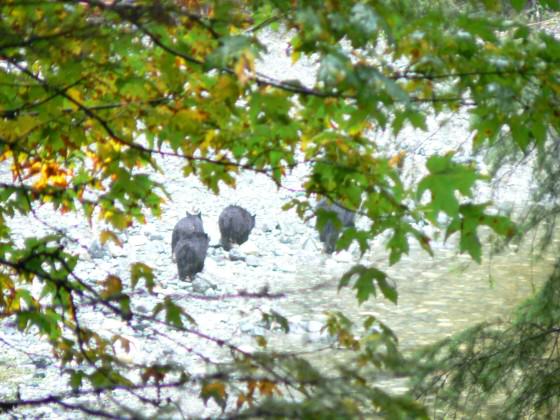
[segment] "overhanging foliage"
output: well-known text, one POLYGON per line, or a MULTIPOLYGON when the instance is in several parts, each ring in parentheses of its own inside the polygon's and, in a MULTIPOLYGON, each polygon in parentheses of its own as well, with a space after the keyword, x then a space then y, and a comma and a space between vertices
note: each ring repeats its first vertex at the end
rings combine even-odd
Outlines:
MULTIPOLYGON (((336 365, 326 376, 303 357, 264 352, 252 354, 198 330, 186 307, 168 297, 143 314, 132 309, 131 292, 138 287, 150 294, 158 280, 148 264, 131 265, 130 285, 113 273, 102 280, 79 277, 74 270, 79 258, 63 242, 64 232, 18 242, 10 224, 15 213, 32 216, 37 207, 48 203, 62 213, 75 212, 88 220, 97 219, 108 224, 100 239, 119 243, 121 233, 134 224, 145 222, 147 214, 160 215, 166 189, 149 175, 147 169, 159 170, 157 157, 174 156, 182 159, 184 176, 194 175, 216 193, 222 184, 233 186, 242 170, 265 174, 281 186, 285 175, 302 162, 308 169, 304 184, 305 196, 287 203, 303 217, 310 212, 309 197, 323 195, 371 220, 368 229, 348 229, 337 245, 345 249, 355 241, 364 253, 372 239, 385 234, 389 263, 396 264, 414 241, 431 254, 431 237, 417 227, 419 222, 430 224, 435 230, 459 237, 460 250, 480 261, 479 227, 486 226, 507 239, 516 234, 514 223, 474 198, 474 183, 487 181, 476 166, 455 160, 453 151, 427 159, 427 175, 407 186, 401 178, 402 155, 388 155, 371 134, 372 127, 398 135, 406 125, 425 130, 428 116, 463 110, 471 116, 474 147, 492 149, 506 136, 513 151, 546 150, 547 139, 559 132, 560 43, 553 36, 536 30, 516 18, 503 18, 500 2, 476 2, 477 13, 405 1, 270 0, 44 1, 12 0, 0 4, 0 159, 13 176, 0 182, 0 306, 2 317, 14 319, 22 331, 36 330, 48 340, 68 382, 69 391, 34 399, 0 400, 0 409, 49 404, 111 418, 140 416, 146 406, 150 415, 166 415, 178 396, 167 390, 195 390, 203 401, 215 401, 229 417, 272 416, 323 418, 427 416, 425 410, 411 398, 391 396, 374 386, 377 371, 396 371, 403 365, 394 335, 380 320, 366 318, 360 338, 355 338, 352 323, 342 314, 332 314, 326 327, 340 346, 356 353, 350 364, 336 365), (127 365, 117 358, 112 344, 124 337, 106 338, 81 323, 81 307, 91 305, 103 308, 103 315, 119 319, 136 329, 145 321, 153 329, 179 332, 227 349, 232 357, 212 373, 197 376, 178 364, 127 365), (290 39, 290 55, 295 62, 306 56, 318 65, 314 85, 278 80, 255 71, 266 50, 258 35, 265 29, 281 31, 290 39), (89 395, 116 395, 117 404, 103 409, 92 404, 89 395), (39 283, 40 293, 32 293, 32 285, 39 283)), ((341 287, 352 284, 361 303, 379 290, 388 300, 397 301, 396 292, 377 267, 356 266, 341 280, 341 287)), ((527 2, 516 0, 510 5, 519 12, 527 2)), ((542 5, 559 8, 553 0, 541 0, 542 5)), ((287 325, 277 313, 268 319, 287 325)))

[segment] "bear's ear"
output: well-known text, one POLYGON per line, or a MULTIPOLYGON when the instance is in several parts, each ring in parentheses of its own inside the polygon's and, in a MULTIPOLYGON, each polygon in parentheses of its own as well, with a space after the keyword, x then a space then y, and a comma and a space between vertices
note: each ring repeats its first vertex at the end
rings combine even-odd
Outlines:
POLYGON ((251 216, 254 222, 256 219, 256 214, 255 214, 251 215, 251 216))

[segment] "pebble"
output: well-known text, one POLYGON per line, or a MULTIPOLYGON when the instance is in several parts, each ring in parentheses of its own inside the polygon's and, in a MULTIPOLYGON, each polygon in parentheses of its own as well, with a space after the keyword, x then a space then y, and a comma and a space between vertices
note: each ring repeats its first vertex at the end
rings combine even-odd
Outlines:
POLYGON ((142 247, 148 243, 146 236, 142 235, 136 235, 129 238, 128 243, 130 246, 137 247, 142 247))
POLYGON ((245 261, 247 257, 246 255, 237 248, 234 248, 229 251, 229 259, 232 261, 245 261))
POLYGON ((101 244, 98 239, 94 239, 88 248, 88 251, 91 257, 95 259, 101 259, 105 257, 108 253, 108 251, 106 247, 102 245, 101 244))
POLYGON ((264 222, 260 224, 260 230, 265 233, 271 232, 273 231, 273 227, 271 224, 264 222))
POLYGON ((193 292, 201 294, 205 294, 211 289, 215 289, 216 287, 215 285, 211 283, 200 274, 196 276, 195 277, 191 283, 193 291, 193 292))
POLYGON ((240 245, 238 249, 240 252, 246 255, 259 255, 260 253, 258 248, 255 242, 251 240, 251 236, 250 239, 246 242, 240 245))
POLYGON ((251 267, 257 267, 260 265, 259 262, 259 258, 254 256, 255 255, 249 255, 248 257, 247 255, 245 262, 246 260, 247 265, 251 267))
POLYGON ((314 333, 320 332, 323 327, 324 327, 324 323, 314 320, 310 320, 307 324, 307 331, 314 333))
POLYGON ((52 361, 48 359, 43 357, 39 357, 32 360, 33 365, 37 368, 40 369, 44 369, 48 367, 52 362, 52 361))
POLYGON ((160 241, 164 240, 164 236, 162 232, 155 229, 155 226, 149 225, 148 224, 145 228, 143 233, 149 240, 154 241, 160 241))

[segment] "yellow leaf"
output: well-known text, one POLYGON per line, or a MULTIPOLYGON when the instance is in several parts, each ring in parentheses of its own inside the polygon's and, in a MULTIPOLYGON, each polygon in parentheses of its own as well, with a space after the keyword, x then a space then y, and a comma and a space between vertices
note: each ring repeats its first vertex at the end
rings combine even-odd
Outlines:
POLYGON ((102 282, 104 289, 101 293, 102 299, 107 299, 116 295, 120 294, 122 291, 122 282, 120 278, 114 275, 108 275, 102 282))
POLYGON ((31 166, 30 165, 28 173, 26 177, 30 177, 42 171, 42 163, 39 161, 32 163, 31 166))
POLYGON ((175 66, 180 69, 185 69, 187 64, 186 60, 180 57, 175 57, 175 66))
POLYGON ((76 55, 80 54, 82 51, 82 43, 80 42, 72 42, 67 45, 72 53, 76 55))
POLYGON ((48 184, 48 178, 43 176, 41 176, 41 178, 33 184, 33 188, 39 191, 42 191, 48 184))
POLYGON ((4 315, 8 315, 13 311, 11 310, 18 311, 19 309, 19 299, 16 303, 14 299, 16 292, 12 279, 7 275, 0 273, 0 314, 4 315), (13 308, 14 304, 15 304, 16 308, 13 308))
POLYGON ((23 115, 17 119, 16 128, 16 132, 20 135, 26 134, 32 130, 37 125, 37 121, 34 117, 27 115, 23 115))
POLYGON ((298 51, 293 51, 291 55, 291 60, 292 64, 295 64, 298 60, 299 62, 300 56, 301 58, 301 53, 298 51))
POLYGON ((213 88, 212 95, 215 100, 219 102, 230 101, 235 101, 239 94, 238 85, 231 76, 227 75, 222 75, 219 79, 215 86, 213 88))
POLYGON ((160 118, 165 118, 167 119, 173 117, 173 112, 168 106, 160 105, 154 109, 156 115, 160 118))
POLYGON ((495 44, 487 42, 487 43, 484 44, 484 49, 491 52, 495 52, 499 50, 499 49, 495 44))
POLYGON ((204 402, 206 404, 209 399, 213 399, 216 403, 224 409, 226 404, 227 396, 225 385, 223 382, 216 381, 204 384, 201 390, 200 395, 204 402))
POLYGON ((54 175, 56 176, 51 176, 49 179, 49 183, 54 186, 62 188, 66 188, 68 184, 67 185, 66 175, 54 175))
POLYGON ((247 83, 250 80, 254 78, 255 74, 255 70, 254 59, 253 55, 249 52, 244 52, 241 56, 237 62, 234 67, 234 71, 237 76, 239 81, 242 85, 247 83))
POLYGON ((12 151, 8 149, 1 154, 0 155, 0 162, 2 162, 12 157, 12 151))
POLYGON ((218 134, 217 130, 207 130, 205 134, 205 136, 204 141, 200 144, 199 148, 201 152, 203 152, 207 151, 210 146, 212 145, 213 141, 218 135, 218 134))
POLYGON ((225 384, 222 382, 212 382, 203 386, 202 391, 203 394, 208 395, 215 395, 221 397, 219 398, 224 398, 226 394, 225 389, 225 384))
MULTIPOLYGON (((83 102, 83 97, 81 91, 76 88, 71 88, 67 90, 67 95, 74 100, 79 103, 83 102)), ((75 110, 76 110, 80 108, 73 102, 71 102, 70 107, 75 110)))
POLYGON ((248 395, 253 395, 255 390, 257 386, 257 382, 255 381, 249 381, 247 384, 248 391, 248 395))
POLYGON ((99 215, 99 220, 105 220, 110 222, 112 226, 119 230, 123 230, 131 225, 132 221, 132 216, 125 213, 120 212, 116 213, 112 210, 108 210, 104 211, 102 210, 99 215))
POLYGON ((301 151, 305 153, 311 141, 310 137, 307 135, 303 134, 300 139, 300 147, 301 151))
POLYGON ((107 230, 104 230, 100 233, 99 238, 102 245, 106 243, 109 239, 110 240, 117 245, 121 247, 122 247, 123 243, 122 242, 117 235, 117 234, 111 231, 107 230))
POLYGON ((345 153, 347 153, 348 152, 350 148, 347 141, 345 139, 341 138, 340 138, 336 140, 337 148, 341 151, 345 153))

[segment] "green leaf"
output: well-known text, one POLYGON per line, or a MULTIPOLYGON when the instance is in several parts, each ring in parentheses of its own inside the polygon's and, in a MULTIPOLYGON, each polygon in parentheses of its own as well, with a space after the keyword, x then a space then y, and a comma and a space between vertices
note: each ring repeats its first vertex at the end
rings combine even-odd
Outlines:
POLYGON ((481 256, 482 252, 481 248, 481 244, 477 234, 475 230, 468 229, 464 229, 461 233, 460 242, 460 248, 461 252, 468 252, 473 259, 480 264, 481 262, 481 256))
POLYGON ((143 263, 138 262, 131 264, 131 286, 133 290, 138 283, 141 278, 144 278, 146 287, 151 294, 153 294, 153 289, 155 285, 154 276, 152 268, 147 265, 143 263))
POLYGON ((428 159, 427 166, 430 173, 419 182, 418 186, 417 195, 418 199, 422 198, 423 193, 428 189, 431 193, 431 199, 430 206, 434 213, 431 217, 434 221, 440 211, 451 217, 457 217, 459 209, 459 202, 455 192, 460 192, 463 196, 472 197, 472 189, 476 181, 483 178, 474 169, 468 166, 459 164, 452 161, 452 155, 447 156, 433 156, 428 159))
POLYGON ((516 11, 520 12, 525 6, 527 2, 527 0, 510 0, 512 5, 516 11))
POLYGON ((558 11, 560 10, 560 2, 557 1, 559 0, 540 0, 540 3, 550 8, 551 10, 558 11))
POLYGON ((448 226, 445 239, 449 238, 453 233, 460 232, 460 251, 469 253, 474 260, 480 263, 482 254, 480 241, 478 237, 477 230, 479 226, 485 225, 491 228, 498 234, 510 239, 517 233, 517 229, 514 223, 508 218, 504 216, 490 215, 484 212, 488 208, 488 204, 475 205, 471 204, 465 204, 460 207, 459 215, 451 220, 448 226))
POLYGON ((154 308, 153 312, 154 316, 158 315, 161 311, 165 310, 166 322, 179 328, 183 328, 184 326, 182 318, 185 318, 190 324, 196 325, 196 321, 188 314, 184 310, 184 309, 175 303, 168 297, 166 297, 163 302, 158 303, 154 308))
POLYGON ((545 143, 546 137, 546 126, 544 122, 541 120, 536 118, 532 120, 532 124, 530 129, 531 133, 535 140, 535 141, 538 145, 542 145, 545 143))
POLYGON ((373 275, 369 273, 363 273, 357 280, 353 288, 357 289, 357 298, 359 303, 362 303, 368 299, 370 295, 376 296, 376 292, 373 275))
POLYGON ((340 54, 331 53, 324 56, 319 67, 318 76, 319 80, 323 81, 327 87, 333 88, 340 87, 344 83, 348 83, 350 65, 348 59, 340 54))
POLYGON ((502 216, 496 216, 486 215, 481 222, 495 231, 498 234, 510 239, 515 236, 518 232, 516 225, 508 217, 502 216))
POLYGON ((183 312, 181 307, 177 305, 167 297, 165 301, 166 318, 166 322, 178 327, 182 328, 184 326, 181 317, 182 312, 183 312))
POLYGON ((131 301, 129 296, 127 295, 123 295, 125 296, 120 297, 118 303, 124 319, 126 320, 130 319, 132 314, 131 307, 131 301))
POLYGON ((385 297, 386 298, 390 301, 395 304, 397 304, 398 297, 398 293, 395 287, 387 282, 386 277, 381 276, 377 278, 377 282, 380 289, 385 297))
POLYGON ((352 278, 357 277, 353 287, 357 292, 357 299, 360 304, 369 299, 370 295, 376 296, 376 281, 381 288, 381 281, 385 289, 384 294, 387 293, 386 297, 393 301, 397 297, 389 290, 390 288, 386 280, 386 274, 383 272, 373 267, 366 267, 362 265, 356 265, 343 275, 339 283, 338 289, 340 290, 343 287, 349 285, 352 278))
POLYGON ((269 313, 263 312, 262 315, 262 320, 266 329, 272 329, 275 323, 278 324, 283 332, 288 333, 290 330, 289 322, 288 319, 277 312, 273 310, 269 313))
POLYGON ((83 383, 83 379, 85 375, 84 372, 80 371, 73 370, 71 373, 69 383, 73 391, 78 391, 81 387, 83 383))
POLYGON ((234 36, 222 37, 221 40, 222 45, 212 53, 207 56, 205 64, 207 69, 216 68, 223 68, 233 63, 232 60, 239 58, 244 51, 249 50, 257 53, 258 49, 255 48, 255 44, 250 37, 242 35, 238 35, 234 36))
POLYGON ((97 370, 88 376, 90 382, 94 389, 101 389, 109 387, 114 383, 110 380, 108 369, 102 368, 97 370))
POLYGON ((514 141, 519 147, 521 150, 526 151, 528 146, 530 143, 530 131, 528 127, 526 121, 520 121, 512 120, 509 125, 512 137, 514 141))
POLYGON ((408 254, 409 248, 408 240, 405 234, 405 230, 398 228, 395 228, 392 236, 388 242, 387 246, 390 250, 390 254, 389 259, 390 265, 397 263, 401 258, 403 254, 408 254))

